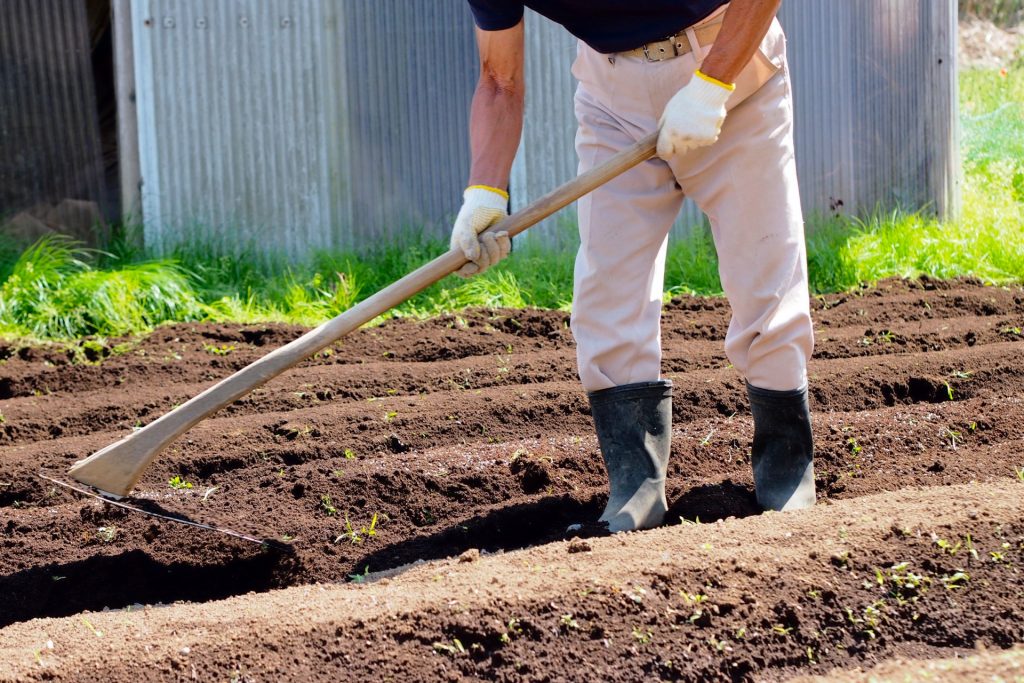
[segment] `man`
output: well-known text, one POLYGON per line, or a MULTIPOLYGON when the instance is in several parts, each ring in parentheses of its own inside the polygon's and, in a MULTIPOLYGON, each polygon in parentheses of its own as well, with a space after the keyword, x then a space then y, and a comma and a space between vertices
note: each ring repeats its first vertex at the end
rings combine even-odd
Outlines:
POLYGON ((660 525, 666 512, 665 481, 671 436, 671 382, 660 378, 660 311, 668 231, 687 195, 708 215, 719 258, 722 285, 734 312, 724 346, 733 365, 745 376, 755 426, 752 460, 757 500, 764 509, 783 510, 810 507, 815 501, 806 365, 813 346, 802 217, 793 154, 792 105, 783 33, 775 17, 780 0, 586 0, 469 0, 476 23, 482 73, 472 102, 470 128, 472 160, 469 182, 451 239, 471 262, 459 273, 465 277, 485 270, 509 253, 508 234, 477 236, 506 215, 508 177, 521 135, 524 97, 524 4, 564 26, 580 40, 573 72, 579 82, 575 98, 579 171, 586 172, 654 130, 659 130, 658 157, 629 171, 578 201, 581 243, 576 262, 572 321, 581 380, 588 396, 610 482, 610 497, 600 520, 611 533, 660 525))

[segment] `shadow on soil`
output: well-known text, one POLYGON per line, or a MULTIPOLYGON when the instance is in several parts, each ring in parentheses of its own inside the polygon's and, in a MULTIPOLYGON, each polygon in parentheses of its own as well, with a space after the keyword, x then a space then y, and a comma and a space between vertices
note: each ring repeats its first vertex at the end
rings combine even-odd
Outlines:
MULTIPOLYGON (((366 571, 379 572, 418 562, 457 556, 472 548, 487 552, 510 551, 567 539, 575 535, 596 535, 592 533, 567 534, 566 529, 571 524, 593 520, 600 516, 606 496, 598 495, 586 500, 577 500, 568 494, 498 509, 432 534, 417 536, 386 547, 363 557, 351 566, 349 575, 359 575, 366 571)), ((730 517, 744 517, 760 514, 752 490, 748 487, 726 481, 719 484, 701 486, 689 490, 672 503, 666 517, 666 526, 677 524, 683 519, 711 522, 730 517)))
POLYGON ((106 607, 122 608, 139 603, 147 604, 163 602, 216 600, 251 591, 264 591, 288 584, 289 565, 295 560, 276 552, 264 552, 216 566, 199 566, 180 563, 161 563, 139 549, 117 555, 94 556, 80 561, 36 567, 0 577, 0 627, 33 618, 69 616, 86 610, 98 611, 106 607))
POLYGON ((689 490, 670 504, 666 517, 666 526, 680 523, 681 520, 707 522, 713 522, 731 517, 741 518, 760 514, 761 510, 757 504, 752 488, 727 480, 717 484, 699 486, 689 490))
MULTIPOLYGON (((34 618, 67 616, 90 610, 179 601, 205 602, 250 592, 261 592, 302 582, 302 573, 297 557, 270 550, 258 551, 214 565, 163 562, 138 549, 115 555, 99 555, 81 560, 31 568, 0 577, 0 627, 34 618)), ((373 573, 417 562, 456 556, 472 548, 488 552, 509 551, 566 539, 566 528, 573 523, 596 519, 605 503, 603 494, 580 500, 564 494, 497 509, 436 532, 407 539, 362 557, 350 567, 349 574, 362 574, 368 566, 373 573)), ((727 481, 690 489, 673 502, 666 518, 667 525, 679 524, 680 518, 710 522, 729 517, 743 517, 759 513, 750 488, 727 481)))

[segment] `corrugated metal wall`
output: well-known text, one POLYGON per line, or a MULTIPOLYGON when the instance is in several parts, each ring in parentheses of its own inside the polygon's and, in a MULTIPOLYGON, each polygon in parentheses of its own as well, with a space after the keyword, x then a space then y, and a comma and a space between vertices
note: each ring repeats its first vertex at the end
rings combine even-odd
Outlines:
POLYGON ((1 0, 0 5, 0 217, 30 208, 43 202, 56 203, 64 199, 92 201, 103 207, 106 202, 98 120, 90 57, 90 41, 84 3, 64 0, 1 0))
POLYGON ((407 0, 135 0, 132 10, 140 134, 141 194, 147 244, 168 249, 177 240, 224 238, 229 243, 302 255, 312 248, 351 248, 378 239, 392 240, 409 230, 438 222, 457 211, 468 168, 468 105, 476 77, 476 59, 468 8, 462 1, 407 0))
MULTIPOLYGON (((458 205, 468 166, 467 115, 477 69, 471 18, 464 0, 132 0, 146 236, 151 244, 166 246, 195 232, 301 255, 313 247, 357 247, 422 228, 441 236, 458 205)), ((955 205, 958 172, 956 115, 956 4, 954 0, 786 0, 780 17, 788 31, 796 102, 797 140, 804 204, 808 212, 861 212, 879 206, 932 207, 944 214, 955 205)), ((528 99, 524 141, 512 175, 513 206, 521 206, 575 175, 571 64, 576 41, 563 30, 532 14, 528 16, 528 99)), ((565 215, 530 233, 548 242, 561 242, 565 215)), ((702 219, 693 206, 686 206, 675 233, 702 219)))
POLYGON ((859 213, 898 206, 914 210, 927 207, 943 216, 956 212, 959 177, 959 153, 956 36, 957 9, 955 0, 786 0, 780 16, 788 34, 796 104, 796 139, 803 200, 809 211, 859 213))

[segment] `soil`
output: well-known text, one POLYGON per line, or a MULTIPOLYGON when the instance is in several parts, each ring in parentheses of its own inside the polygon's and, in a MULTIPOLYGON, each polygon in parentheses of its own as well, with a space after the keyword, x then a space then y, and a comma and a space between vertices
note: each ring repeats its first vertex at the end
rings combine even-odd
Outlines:
POLYGON ((826 676, 802 677, 793 679, 792 683, 902 683, 915 680, 926 680, 932 683, 987 683, 1024 680, 1024 648, 1017 647, 1006 651, 992 651, 982 648, 976 653, 963 657, 948 659, 922 660, 909 660, 899 659, 885 663, 866 671, 861 669, 850 671, 834 670, 826 676))
POLYGON ((286 544, 290 552, 129 512, 55 487, 37 473, 61 477, 69 465, 173 408, 215 381, 304 332, 289 326, 175 325, 141 338, 66 348, 0 346, 0 680, 112 680, 405 678, 555 680, 594 675, 606 680, 775 680, 902 659, 938 659, 1024 642, 1024 503, 1017 471, 1024 466, 1024 291, 972 282, 886 281, 873 289, 815 299, 817 349, 810 367, 820 505, 810 512, 759 515, 753 500, 749 456, 752 432, 741 379, 721 351, 730 313, 724 300, 683 297, 666 306, 663 322, 664 372, 675 384, 669 527, 648 532, 567 542, 566 525, 598 515, 607 485, 584 395, 577 382, 567 314, 552 311, 484 310, 426 321, 396 320, 357 332, 191 430, 147 471, 129 503, 286 544), (191 488, 171 488, 174 476, 191 488))

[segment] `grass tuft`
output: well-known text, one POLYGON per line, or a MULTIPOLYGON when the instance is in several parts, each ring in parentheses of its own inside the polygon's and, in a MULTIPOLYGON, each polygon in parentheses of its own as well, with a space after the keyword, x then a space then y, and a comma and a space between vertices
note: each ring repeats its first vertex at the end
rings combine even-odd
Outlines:
POLYGON ((50 235, 42 238, 20 255, 0 289, 0 334, 48 340, 71 340, 91 335, 110 336, 145 330, 168 320, 195 320, 203 317, 203 311, 187 272, 173 261, 152 261, 125 265, 112 270, 96 269, 89 264, 96 257, 65 237, 50 235))

